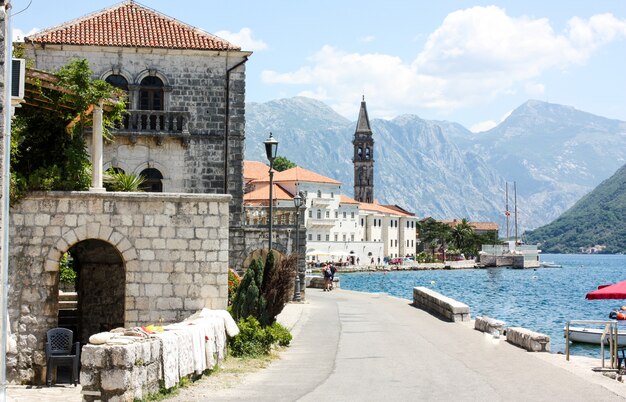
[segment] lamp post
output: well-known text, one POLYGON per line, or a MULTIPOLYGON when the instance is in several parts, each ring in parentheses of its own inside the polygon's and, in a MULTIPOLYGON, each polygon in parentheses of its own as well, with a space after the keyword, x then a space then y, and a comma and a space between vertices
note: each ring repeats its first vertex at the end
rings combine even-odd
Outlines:
POLYGON ((273 217, 273 176, 274 172, 273 167, 273 163, 276 157, 277 153, 278 141, 273 137, 271 131, 269 137, 264 143, 266 154, 270 166, 269 171, 269 228, 269 240, 268 253, 270 253, 272 249, 272 239, 273 217))
POLYGON ((300 273, 299 254, 299 211, 302 204, 302 197, 298 194, 296 194, 293 199, 294 205, 296 211, 295 228, 295 254, 296 258, 295 275, 295 281, 293 301, 301 301, 301 287, 299 273, 300 273))

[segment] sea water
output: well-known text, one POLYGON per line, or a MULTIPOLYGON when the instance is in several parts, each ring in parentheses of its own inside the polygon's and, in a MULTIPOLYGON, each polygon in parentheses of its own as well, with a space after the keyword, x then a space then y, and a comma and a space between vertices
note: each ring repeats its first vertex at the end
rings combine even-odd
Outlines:
MULTIPOLYGON (((412 287, 423 286, 469 305, 472 317, 483 315, 505 321, 508 326, 519 326, 551 336, 551 352, 565 352, 564 326, 567 320, 607 320, 610 311, 626 304, 626 300, 585 300, 585 294, 596 289, 598 285, 615 283, 626 280, 626 255, 559 255, 541 254, 541 260, 560 264, 563 268, 512 269, 503 267, 499 268, 457 270, 401 271, 385 272, 340 274, 341 288, 369 292, 380 292, 412 300, 412 287)), ((570 353, 582 355, 599 355, 600 347, 592 345, 572 344, 570 353)))

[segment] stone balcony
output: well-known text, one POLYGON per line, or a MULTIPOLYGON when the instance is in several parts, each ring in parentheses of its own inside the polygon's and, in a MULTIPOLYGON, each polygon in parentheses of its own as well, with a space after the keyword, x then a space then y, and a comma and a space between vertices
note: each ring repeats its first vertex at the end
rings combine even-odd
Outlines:
POLYGON ((321 198, 311 198, 311 205, 315 207, 326 207, 331 205, 331 203, 335 200, 332 198, 325 198, 319 197, 321 198))
POLYGON ((336 221, 335 219, 331 219, 329 218, 325 219, 313 218, 308 218, 307 223, 307 227, 332 227, 335 225, 336 221))
MULTIPOLYGON (((244 206, 244 224, 247 226, 268 226, 269 208, 264 206, 244 206)), ((294 208, 274 207, 272 213, 273 226, 295 226, 296 220, 296 213, 294 208)), ((301 212, 300 219, 302 219, 302 214, 301 212)))
POLYGON ((156 137, 158 141, 165 137, 172 137, 185 138, 189 136, 189 129, 190 113, 182 111, 133 110, 127 110, 122 122, 118 127, 112 130, 115 135, 123 135, 128 136, 132 139, 139 135, 144 135, 156 137))

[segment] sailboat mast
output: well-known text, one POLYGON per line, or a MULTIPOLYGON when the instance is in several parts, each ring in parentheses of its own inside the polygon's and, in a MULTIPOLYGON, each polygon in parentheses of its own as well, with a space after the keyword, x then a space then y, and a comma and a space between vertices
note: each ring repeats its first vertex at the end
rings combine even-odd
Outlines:
POLYGON ((514 180, 514 200, 515 216, 514 220, 515 224, 515 242, 517 245, 518 239, 518 217, 517 204, 516 187, 516 183, 514 180))
POLYGON ((510 215, 509 211, 509 207, 508 200, 509 202, 508 193, 508 182, 505 182, 505 209, 506 229, 506 240, 508 241, 510 237, 509 220, 509 215, 510 215))

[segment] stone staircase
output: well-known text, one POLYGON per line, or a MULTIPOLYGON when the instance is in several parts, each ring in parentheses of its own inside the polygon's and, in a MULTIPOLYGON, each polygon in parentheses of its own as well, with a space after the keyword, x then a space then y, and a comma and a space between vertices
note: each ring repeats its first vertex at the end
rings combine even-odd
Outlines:
POLYGON ((67 292, 59 291, 58 314, 58 326, 72 330, 76 337, 78 329, 78 297, 76 292, 67 292))

